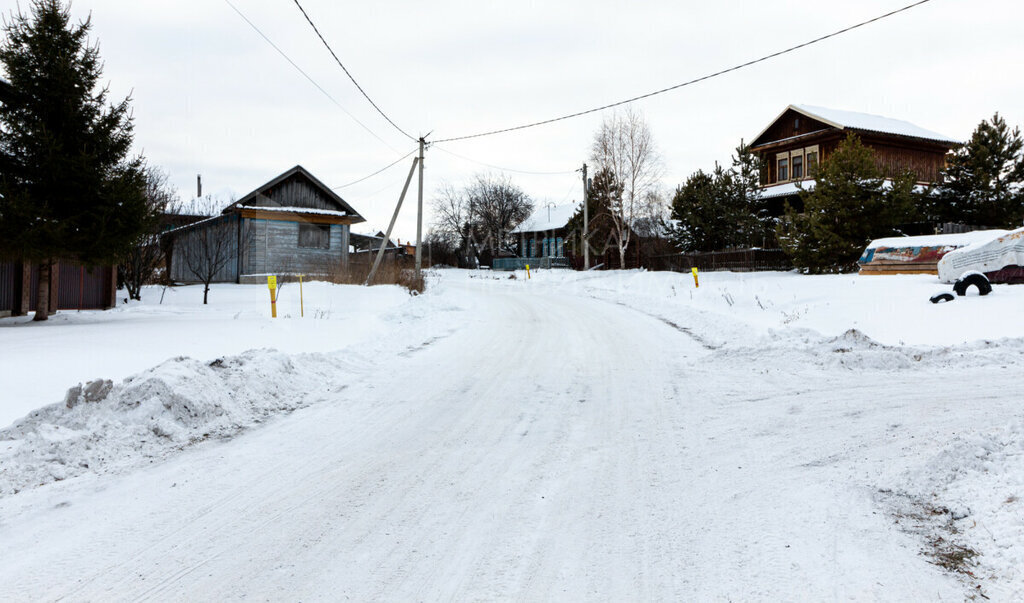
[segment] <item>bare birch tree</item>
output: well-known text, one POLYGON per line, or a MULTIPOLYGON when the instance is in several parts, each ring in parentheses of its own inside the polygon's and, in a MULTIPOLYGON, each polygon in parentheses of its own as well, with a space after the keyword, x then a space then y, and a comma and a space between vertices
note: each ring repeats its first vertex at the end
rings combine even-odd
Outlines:
POLYGON ((152 166, 145 169, 145 192, 147 215, 147 229, 137 237, 132 247, 123 257, 118 267, 120 275, 130 299, 141 300, 141 286, 151 283, 158 268, 165 259, 159 238, 159 228, 160 220, 165 213, 178 213, 180 203, 177 198, 177 193, 170 181, 167 172, 152 166))
POLYGON ((228 265, 230 261, 238 259, 239 246, 246 250, 250 245, 253 234, 249 228, 240 234, 237 214, 220 214, 219 208, 224 205, 211 197, 205 197, 196 201, 196 208, 200 214, 213 216, 194 225, 176 237, 175 246, 180 246, 180 257, 184 264, 184 269, 204 285, 203 303, 207 304, 210 285, 228 265))
POLYGON ((652 208, 649 192, 656 191, 663 171, 663 164, 648 124, 640 112, 628 107, 621 112, 617 111, 606 117, 595 136, 592 146, 591 158, 599 168, 609 170, 623 187, 621 198, 614 201, 609 209, 613 233, 619 253, 621 267, 625 266, 626 251, 634 231, 634 225, 637 220, 648 217, 652 208))

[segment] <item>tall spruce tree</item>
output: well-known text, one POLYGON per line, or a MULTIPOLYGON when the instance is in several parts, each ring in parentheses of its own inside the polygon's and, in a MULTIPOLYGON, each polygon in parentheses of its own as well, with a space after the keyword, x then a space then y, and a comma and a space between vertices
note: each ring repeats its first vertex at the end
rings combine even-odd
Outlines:
POLYGON ((767 202, 762 195, 760 182, 762 167, 762 160, 741 140, 732 159, 730 193, 736 197, 736 202, 744 208, 739 216, 740 244, 753 247, 773 247, 776 243, 775 230, 776 218, 771 215, 767 202))
POLYGON ((780 243, 797 267, 813 272, 842 272, 856 269, 856 262, 867 243, 872 239, 898 234, 898 225, 913 222, 916 212, 913 174, 907 173, 887 184, 875 160, 873 150, 864 146, 856 135, 850 134, 818 169, 815 188, 801 192, 805 210, 800 214, 787 204, 785 217, 776 229, 780 243))
POLYGON ((0 44, 0 60, 16 92, 13 102, 0 105, 0 153, 10 158, 0 179, 0 254, 40 265, 36 320, 45 320, 48 316, 50 271, 59 257, 87 263, 113 263, 126 252, 144 227, 146 219, 145 184, 142 157, 129 158, 134 133, 127 98, 113 105, 107 102, 108 90, 96 87, 102 72, 98 47, 89 43, 90 20, 72 25, 68 6, 59 0, 34 0, 27 15, 18 10, 4 26, 4 39, 0 44))
POLYGON ((983 120, 974 131, 969 141, 954 150, 942 175, 942 181, 933 200, 929 217, 941 222, 958 222, 981 226, 1008 228, 1020 227, 1024 218, 1024 146, 1019 128, 1011 129, 997 112, 990 121, 983 120))
POLYGON ((673 238, 678 247, 684 251, 711 251, 725 248, 730 245, 736 230, 735 217, 727 189, 726 174, 718 165, 712 174, 700 170, 690 175, 682 186, 677 187, 671 202, 672 211, 671 216, 679 225, 673 229, 673 238))

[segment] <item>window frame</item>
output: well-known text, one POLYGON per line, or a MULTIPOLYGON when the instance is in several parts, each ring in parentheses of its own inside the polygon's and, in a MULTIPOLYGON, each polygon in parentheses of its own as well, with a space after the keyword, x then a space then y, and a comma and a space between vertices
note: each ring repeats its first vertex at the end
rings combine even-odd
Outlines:
POLYGON ((330 238, 331 225, 307 222, 298 222, 297 244, 297 248, 302 249, 312 249, 329 250, 331 247, 331 236, 330 238), (308 233, 304 242, 304 232, 309 233, 311 232, 316 233, 317 244, 311 245, 303 243, 308 241, 310 237, 308 233))
POLYGON ((776 172, 777 182, 788 182, 790 173, 789 168, 789 153, 778 153, 776 160, 776 172))
POLYGON ((804 154, 802 153, 791 153, 790 158, 790 179, 795 181, 798 180, 802 180, 805 176, 805 169, 804 154), (799 160, 799 164, 798 166, 797 160, 799 160), (797 173, 799 167, 799 174, 797 173))
POLYGON ((805 166, 804 171, 807 177, 812 178, 816 176, 816 173, 821 163, 821 155, 818 144, 804 148, 805 162, 805 166), (810 159, 811 154, 814 156, 814 160, 813 165, 810 159))

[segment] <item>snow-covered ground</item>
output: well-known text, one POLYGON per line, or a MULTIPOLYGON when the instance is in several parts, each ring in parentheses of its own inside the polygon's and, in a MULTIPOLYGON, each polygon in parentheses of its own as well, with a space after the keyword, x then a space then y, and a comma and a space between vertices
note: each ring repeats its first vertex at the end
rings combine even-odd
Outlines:
POLYGON ((933 306, 927 297, 949 288, 932 277, 703 273, 698 289, 689 275, 633 272, 509 274, 440 270, 422 297, 395 288, 305 285, 305 318, 299 318, 297 284, 285 286, 278 319, 270 319, 267 289, 260 286, 216 286, 204 308, 199 287, 145 290, 143 301, 101 313, 61 313, 47 324, 0 319, 5 386, 0 402, 0 447, 0 599, 521 599, 961 599, 981 594, 1000 601, 1024 597, 1024 386, 1020 377, 1024 356, 1024 287, 995 286, 993 293, 933 306))

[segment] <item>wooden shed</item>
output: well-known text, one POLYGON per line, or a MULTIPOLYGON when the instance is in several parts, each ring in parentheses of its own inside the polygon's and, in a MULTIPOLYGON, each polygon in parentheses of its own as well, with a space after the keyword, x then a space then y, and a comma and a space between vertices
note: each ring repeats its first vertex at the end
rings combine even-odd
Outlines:
POLYGON ((216 273, 212 282, 259 282, 269 274, 281 275, 294 274, 322 275, 349 268, 350 225, 366 221, 348 203, 301 166, 295 166, 230 205, 220 215, 166 232, 165 244, 169 251, 171 280, 179 282, 200 282, 196 269, 212 268, 216 273))

